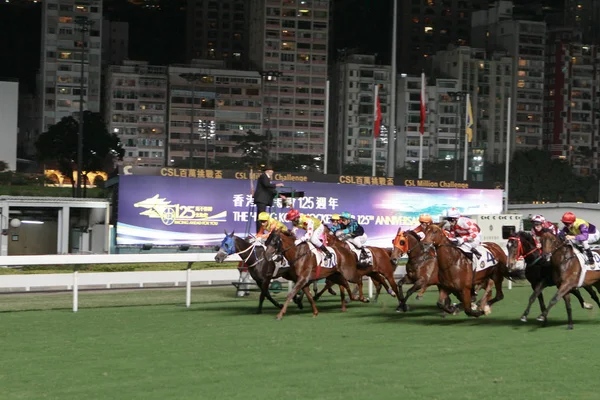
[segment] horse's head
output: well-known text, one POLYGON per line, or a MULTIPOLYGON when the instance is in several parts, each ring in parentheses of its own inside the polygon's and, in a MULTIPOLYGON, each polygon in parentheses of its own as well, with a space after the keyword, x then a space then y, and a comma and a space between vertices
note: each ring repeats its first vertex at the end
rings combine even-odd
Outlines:
POLYGON ((530 233, 521 231, 522 232, 513 233, 509 238, 507 242, 507 248, 508 252, 507 265, 509 271, 519 273, 524 272, 526 265, 526 259, 535 253, 540 257, 541 251, 537 247, 534 239, 530 233))
POLYGON ((228 256, 233 254, 237 251, 235 249, 234 230, 229 235, 225 230, 225 236, 220 245, 221 246, 216 246, 217 255, 216 253, 215 258, 216 263, 222 263, 228 256))
POLYGON ((264 258, 270 261, 274 261, 277 257, 277 255, 281 255, 283 252, 283 243, 281 237, 281 233, 278 229, 274 229, 269 235, 265 242, 265 251, 264 258))
POLYGON ((396 265, 401 257, 406 254, 407 254, 409 249, 409 245, 408 240, 401 228, 399 228, 395 237, 392 241, 393 246, 391 256, 391 260, 394 265, 396 265))
POLYGON ((424 232, 425 236, 421 242, 425 251, 429 251, 433 247, 437 247, 449 241, 448 240, 442 228, 435 224, 430 224, 424 232))
POLYGON ((559 247, 565 244, 564 238, 560 238, 549 231, 542 233, 540 239, 542 247, 542 254, 544 258, 547 262, 550 262, 553 254, 559 247))

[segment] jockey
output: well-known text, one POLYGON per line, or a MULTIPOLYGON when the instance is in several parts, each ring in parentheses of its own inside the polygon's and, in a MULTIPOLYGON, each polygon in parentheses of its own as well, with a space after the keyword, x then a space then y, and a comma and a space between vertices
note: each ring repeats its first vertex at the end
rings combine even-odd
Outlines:
POLYGON ((584 248, 587 259, 588 257, 587 263, 590 265, 594 265, 594 261, 592 252, 589 246, 590 241, 593 243, 600 239, 600 232, 596 227, 596 226, 582 219, 576 217, 574 213, 570 212, 566 212, 563 216, 561 220, 565 226, 561 231, 561 233, 566 234, 566 238, 573 241, 584 248))
POLYGON ((353 218, 349 212, 343 212, 340 216, 342 227, 335 232, 336 236, 342 240, 346 240, 353 244, 356 248, 361 250, 361 257, 365 259, 368 257, 363 247, 367 240, 367 236, 365 232, 363 227, 353 218))
POLYGON ((330 220, 331 218, 331 226, 329 229, 332 234, 339 230, 341 227, 340 219, 340 215, 338 214, 332 214, 330 220))
POLYGON ((268 212, 261 212, 258 217, 258 219, 260 222, 260 228, 256 235, 256 239, 266 239, 273 230, 278 229, 282 231, 288 231, 287 226, 281 222, 271 217, 268 212))
POLYGON ((286 215, 286 220, 292 222, 293 226, 292 233, 296 234, 297 230, 301 229, 306 231, 305 235, 301 238, 295 241, 295 246, 306 241, 310 241, 313 245, 324 253, 326 258, 331 259, 332 255, 320 239, 324 232, 324 226, 319 219, 301 213, 295 209, 291 209, 286 215))
POLYGON ((535 241, 538 248, 542 247, 539 239, 544 232, 550 232, 556 235, 557 231, 556 226, 550 222, 545 220, 545 218, 541 215, 534 215, 531 219, 532 224, 531 234, 535 241))
POLYGON ((470 252, 479 258, 482 256, 476 248, 481 242, 481 234, 478 227, 474 221, 467 217, 461 216, 459 210, 455 208, 452 208, 448 210, 447 209, 445 219, 450 222, 448 231, 450 240, 454 242, 457 246, 467 253, 470 252))
POLYGON ((425 237, 425 233, 424 233, 428 226, 433 223, 433 220, 430 214, 421 214, 419 217, 419 226, 417 226, 414 230, 413 228, 413 232, 417 234, 421 240, 425 237))

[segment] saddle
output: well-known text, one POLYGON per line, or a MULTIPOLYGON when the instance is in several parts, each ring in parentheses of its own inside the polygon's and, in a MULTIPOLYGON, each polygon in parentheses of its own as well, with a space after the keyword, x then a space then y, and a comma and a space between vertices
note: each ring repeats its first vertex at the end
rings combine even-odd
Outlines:
POLYGON ((372 253, 368 248, 364 247, 359 249, 353 243, 349 242, 344 242, 347 243, 350 249, 354 252, 357 257, 359 267, 360 266, 367 267, 373 264, 373 257, 372 253), (363 253, 364 250, 364 255, 363 253))

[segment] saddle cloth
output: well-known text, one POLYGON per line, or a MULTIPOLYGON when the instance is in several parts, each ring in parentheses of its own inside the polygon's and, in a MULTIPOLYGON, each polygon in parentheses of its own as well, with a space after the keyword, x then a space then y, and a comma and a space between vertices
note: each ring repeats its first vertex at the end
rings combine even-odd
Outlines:
POLYGON ((580 264, 581 269, 577 288, 581 288, 584 282, 586 273, 589 271, 593 271, 595 272, 600 271, 600 255, 592 250, 592 252, 595 264, 593 265, 587 265, 587 257, 578 247, 574 247, 574 251, 580 264))
POLYGON ((336 253, 332 247, 326 246, 326 247, 332 255, 331 259, 326 259, 324 253, 318 249, 309 241, 307 241, 312 252, 315 256, 317 260, 317 265, 323 268, 334 268, 337 264, 337 257, 336 253))
POLYGON ((481 255, 481 257, 476 257, 474 254, 473 257, 474 271, 479 272, 477 271, 482 271, 486 269, 496 265, 498 262, 492 253, 483 245, 479 245, 476 249, 481 255))
POLYGON ((361 261, 361 264, 368 265, 372 265, 373 261, 373 255, 370 249, 369 249, 365 246, 363 248, 367 254, 367 258, 362 260, 361 259, 361 249, 358 249, 353 243, 349 242, 348 243, 349 245, 351 250, 356 254, 357 260, 361 261))

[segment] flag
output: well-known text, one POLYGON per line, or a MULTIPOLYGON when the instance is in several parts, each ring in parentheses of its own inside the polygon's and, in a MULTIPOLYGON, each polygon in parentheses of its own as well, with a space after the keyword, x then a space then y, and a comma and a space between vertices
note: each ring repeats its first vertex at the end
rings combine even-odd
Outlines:
POLYGON ((473 131, 472 126, 473 128, 473 116, 471 104, 469 95, 467 95, 466 105, 467 109, 466 122, 465 126, 466 128, 466 135, 468 142, 472 142, 473 131))
POLYGON ((426 86, 425 79, 425 75, 423 72, 422 75, 421 89, 420 104, 420 132, 423 136, 425 130, 426 108, 426 96, 425 92, 426 86))
POLYGON ((374 89, 375 93, 375 98, 374 121, 374 125, 373 130, 375 139, 376 138, 378 138, 380 134, 381 123, 382 117, 381 111, 381 107, 379 95, 379 85, 376 84, 374 89))

